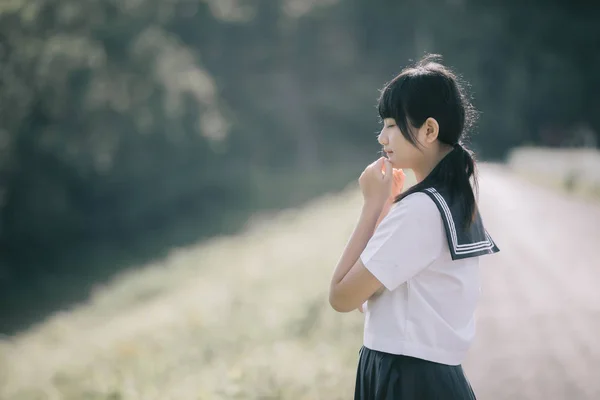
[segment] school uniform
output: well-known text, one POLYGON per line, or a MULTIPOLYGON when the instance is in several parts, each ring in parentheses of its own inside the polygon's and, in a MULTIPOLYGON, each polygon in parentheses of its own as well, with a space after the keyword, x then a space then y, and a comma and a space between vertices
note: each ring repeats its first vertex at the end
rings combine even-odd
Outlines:
POLYGON ((364 305, 365 318, 363 344, 360 351, 355 388, 355 400, 428 399, 476 399, 461 365, 475 336, 475 323, 474 314, 480 294, 479 256, 496 253, 499 249, 484 228, 478 211, 472 224, 467 229, 460 206, 462 199, 451 200, 442 187, 426 187, 407 196, 393 206, 377 228, 360 257, 364 265, 386 288, 381 294, 368 300, 364 305))

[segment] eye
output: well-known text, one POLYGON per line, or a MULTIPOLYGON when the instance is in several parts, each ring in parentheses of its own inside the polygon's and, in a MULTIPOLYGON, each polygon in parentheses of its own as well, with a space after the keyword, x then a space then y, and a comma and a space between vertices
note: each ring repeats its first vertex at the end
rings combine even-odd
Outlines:
POLYGON ((397 125, 393 124, 390 124, 385 127, 387 128, 391 128, 397 125))

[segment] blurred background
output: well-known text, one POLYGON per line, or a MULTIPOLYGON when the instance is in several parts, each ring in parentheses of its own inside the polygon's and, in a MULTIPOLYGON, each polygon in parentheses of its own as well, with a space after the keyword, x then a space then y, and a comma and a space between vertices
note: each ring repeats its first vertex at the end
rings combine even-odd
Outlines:
MULTIPOLYGON (((170 398, 339 398, 332 393, 350 393, 361 330, 360 315, 351 316, 349 353, 340 359, 331 346, 319 350, 329 361, 320 377, 272 376, 267 383, 245 384, 265 378, 247 377, 249 354, 225 374, 227 383, 209 377, 182 393, 165 389, 188 387, 181 381, 171 384, 152 375, 152 391, 138 375, 141 365, 129 364, 119 376, 123 362, 89 357, 77 367, 65 367, 81 349, 50 356, 39 348, 69 346, 100 326, 117 336, 116 320, 139 321, 134 332, 157 332, 157 315, 180 313, 181 305, 201 304, 187 312, 183 331, 206 344, 191 362, 184 351, 170 361, 177 365, 212 365, 210 371, 219 371, 217 338, 230 352, 264 334, 243 316, 268 302, 287 304, 285 286, 305 280, 312 297, 299 310, 280 308, 281 316, 265 315, 259 326, 286 320, 280 338, 312 337, 309 347, 271 349, 284 365, 297 365, 295 357, 328 340, 321 330, 345 325, 323 307, 328 279, 355 220, 359 202, 354 184, 364 167, 378 156, 377 91, 404 67, 428 53, 436 53, 468 82, 474 105, 482 114, 468 143, 480 160, 490 163, 488 184, 483 170, 482 187, 492 198, 516 184, 508 210, 484 209, 484 215, 514 211, 531 200, 522 193, 535 190, 536 208, 553 195, 562 214, 590 224, 567 234, 598 244, 600 109, 600 5, 592 1, 434 0, 423 1, 289 0, 1 0, 0 5, 0 330, 5 398, 131 399, 170 398), (286 261, 299 247, 313 253, 323 275, 305 276, 286 261), (220 315, 232 324, 229 340, 201 312, 227 303, 220 315), (30 385, 35 357, 54 360, 36 389, 30 385), (17 372, 13 366, 17 357, 30 365, 17 372), (282 268, 288 275, 272 275, 263 269, 282 268), (135 318, 118 314, 135 308, 140 315, 135 318), (288 256, 280 259, 275 249, 286 249, 288 256), (232 294, 235 278, 243 290, 232 294)), ((598 261, 588 252, 577 277, 594 283, 598 261)), ((539 398, 600 398, 599 388, 584 380, 577 395, 539 398)), ((140 355, 136 346, 118 342, 116 353, 130 361, 140 355)), ((581 320, 600 319, 597 303, 581 320)), ((538 398, 533 391, 530 397, 506 394, 487 398, 538 398)), ((155 339, 170 355, 173 343, 155 339)), ((600 356, 587 347, 597 368, 600 356)), ((563 253, 580 254, 575 244, 563 253)), ((529 264, 533 253, 517 263, 529 264)), ((540 382, 567 380, 547 377, 540 382)), ((168 336, 180 343, 182 336, 168 336)))

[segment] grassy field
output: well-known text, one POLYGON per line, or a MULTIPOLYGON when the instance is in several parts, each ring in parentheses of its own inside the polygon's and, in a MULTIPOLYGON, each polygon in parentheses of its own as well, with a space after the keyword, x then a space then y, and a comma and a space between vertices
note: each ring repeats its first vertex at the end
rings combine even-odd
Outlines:
POLYGON ((0 398, 5 400, 100 399, 122 400, 215 399, 347 399, 351 397, 362 334, 363 315, 358 312, 338 314, 329 307, 327 297, 329 280, 334 267, 358 218, 362 199, 356 187, 352 185, 343 192, 316 200, 304 207, 254 219, 243 232, 234 236, 215 238, 197 245, 174 251, 165 259, 118 277, 112 282, 96 289, 88 302, 55 315, 20 335, 0 339, 0 398))
MULTIPOLYGON (((88 301, 60 313, 15 336, 0 337, 0 400, 102 400, 339 399, 352 398, 358 351, 362 341, 362 313, 336 314, 327 303, 328 284, 334 267, 359 215, 362 197, 354 184, 340 193, 317 199, 301 208, 255 217, 241 233, 212 239, 171 252, 166 258, 118 276, 112 282, 96 287, 88 301)), ((497 399, 598 398, 592 367, 600 355, 594 342, 596 291, 592 282, 598 281, 592 259, 598 225, 593 223, 595 206, 572 201, 564 196, 549 196, 513 178, 512 174, 489 167, 483 184, 487 221, 504 251, 486 260, 484 297, 481 306, 478 338, 465 366, 482 398, 497 399), (567 252, 548 257, 544 250, 558 244, 572 249, 568 275, 564 268, 567 252), (588 232, 578 239, 552 227, 563 225, 576 232, 588 232), (512 227, 524 220, 532 222, 517 235, 512 227), (535 322, 523 332, 518 329, 530 320, 535 322), (559 216, 573 216, 562 222, 559 216)))

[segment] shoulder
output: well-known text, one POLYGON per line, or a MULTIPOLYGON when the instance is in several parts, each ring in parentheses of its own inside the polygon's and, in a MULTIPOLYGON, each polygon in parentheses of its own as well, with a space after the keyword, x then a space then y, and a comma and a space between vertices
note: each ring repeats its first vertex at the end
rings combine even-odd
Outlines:
POLYGON ((439 211, 435 202, 429 195, 423 192, 416 192, 410 194, 394 205, 394 210, 402 211, 406 212, 410 211, 410 215, 415 215, 415 213, 421 215, 427 215, 439 217, 439 211))
POLYGON ((427 194, 420 192, 416 192, 410 194, 398 202, 394 204, 389 213, 387 222, 391 224, 404 226, 408 225, 414 228, 425 229, 437 229, 442 227, 443 222, 438 208, 435 202, 427 194))

